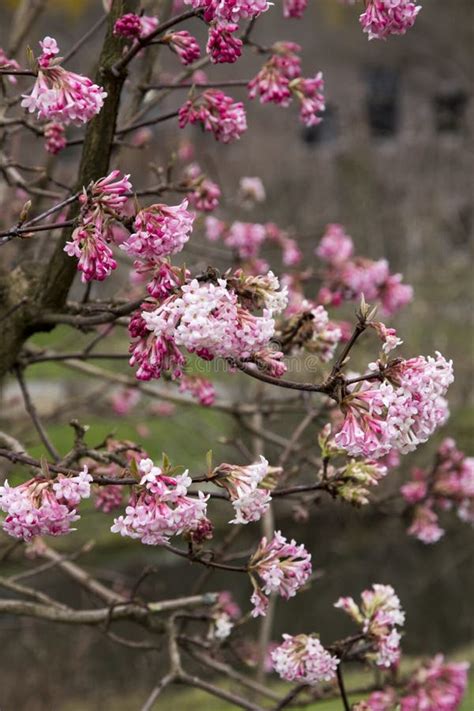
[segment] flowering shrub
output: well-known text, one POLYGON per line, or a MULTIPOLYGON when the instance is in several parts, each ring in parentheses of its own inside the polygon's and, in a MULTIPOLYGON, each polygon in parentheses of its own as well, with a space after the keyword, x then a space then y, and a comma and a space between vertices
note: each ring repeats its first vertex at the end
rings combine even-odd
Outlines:
MULTIPOLYGON (((121 149, 148 150, 155 124, 174 119, 178 131, 195 125, 224 145, 238 141, 248 127, 245 104, 223 90, 236 85, 262 104, 298 105, 301 123, 310 127, 324 121, 326 85, 320 70, 308 77, 302 74, 302 47, 284 39, 265 46, 255 39, 254 30, 275 7, 266 0, 181 0, 166 19, 135 13, 135 2, 105 2, 108 26, 96 82, 63 67, 94 33, 89 33, 61 60, 55 38, 41 40, 41 54, 24 69, 0 49, 0 71, 16 83, 20 76, 34 76, 34 88, 14 99, 6 91, 5 111, 27 109, 11 122, 43 137, 45 151, 60 160, 72 145, 82 145, 82 158, 74 190, 46 168, 40 182, 20 185, 32 198, 19 208, 15 225, 0 234, 0 244, 17 243, 22 264, 21 237, 34 240, 45 231, 52 239, 39 247, 40 271, 28 272, 0 292, 7 299, 3 372, 12 371, 47 457, 33 458, 13 436, 0 433, 0 458, 35 473, 17 480, 17 472, 0 487, 3 533, 25 543, 28 556, 52 557, 69 576, 105 602, 106 607, 79 611, 8 579, 5 585, 22 599, 0 600, 0 611, 66 623, 103 624, 106 632, 115 619, 129 619, 152 635, 167 635, 170 668, 143 708, 150 709, 158 695, 172 682, 194 685, 237 706, 258 711, 264 707, 184 670, 184 652, 211 670, 274 702, 277 709, 338 694, 350 711, 342 668, 355 661, 376 672, 357 711, 456 711, 466 688, 467 665, 445 663, 442 654, 421 666, 407 679, 398 677, 405 612, 392 585, 368 581, 359 603, 344 595, 335 603, 358 627, 353 635, 323 645, 315 629, 284 634, 281 645, 268 637, 277 597, 284 602, 319 584, 307 546, 275 529, 274 515, 281 503, 298 496, 295 519, 304 521, 318 496, 355 507, 395 503, 409 520, 408 534, 431 544, 444 534, 439 517, 454 509, 461 521, 473 523, 474 460, 460 452, 451 437, 441 442, 432 469, 414 468, 395 496, 376 499, 375 489, 395 480, 401 457, 428 441, 449 418, 447 397, 454 378, 452 361, 444 355, 411 355, 395 328, 384 322, 412 302, 414 289, 382 259, 360 257, 344 225, 330 223, 305 264, 299 235, 289 227, 250 220, 255 205, 265 210, 266 190, 259 176, 243 176, 231 200, 196 159, 191 142, 173 145, 167 160, 150 168, 158 183, 143 186, 143 175, 124 173, 121 149), (228 591, 202 592, 206 579, 173 600, 148 601, 133 590, 118 592, 58 555, 42 537, 68 534, 92 492, 95 513, 131 545, 145 545, 212 571, 247 576, 252 590, 242 611, 228 591), (104 417, 140 414, 137 442, 109 437, 93 447, 94 431, 73 419, 74 441, 68 452, 57 451, 31 397, 24 373, 33 363, 64 360, 70 368, 110 383, 104 417), (212 408, 233 418, 241 435, 217 443, 235 445, 235 462, 214 462, 216 454, 207 453, 207 471, 199 471, 196 462, 154 461, 139 442, 153 417, 171 417, 175 405, 212 408), (81 352, 62 353, 27 342, 31 335, 59 324, 93 336, 81 352), (250 48, 259 64, 249 79, 209 81, 201 69, 212 64, 236 64, 250 48), (230 667, 230 653, 294 685, 283 696, 230 667), (150 83, 153 46, 170 51, 177 75, 161 75, 159 84, 150 83), (176 110, 144 119, 167 95, 187 91, 176 110), (294 431, 273 432, 273 421, 292 412, 303 415, 294 431), (244 634, 246 622, 264 617, 258 650, 244 634), (235 403, 212 372, 220 366, 239 393, 235 403), (92 359, 127 359, 131 370, 96 367, 92 359), (207 27, 204 43, 180 24, 186 22, 207 27), (243 529, 253 539, 251 547, 232 547, 243 529), (231 206, 245 210, 246 219, 229 219, 223 212, 231 206), (130 95, 131 113, 119 108, 124 83, 130 95), (79 138, 69 138, 65 127, 88 125, 79 138), (86 286, 68 297, 76 271, 86 286), (255 397, 247 398, 244 382, 258 381, 255 397), (294 362, 307 369, 305 379, 292 375, 294 362), (112 352, 95 350, 102 341, 111 342, 112 352), (228 262, 223 269, 212 264, 216 254, 228 262), (266 443, 282 452, 263 455, 266 443), (41 213, 38 198, 53 201, 41 213), (314 435, 309 445, 303 435, 310 426, 314 435), (147 411, 147 397, 159 400, 147 411), (358 348, 364 338, 369 355, 358 348)), ((367 0, 359 21, 370 39, 401 35, 413 26, 421 7, 405 0, 367 0)), ((308 0, 285 0, 280 4, 285 19, 303 18, 308 0)), ((115 636, 120 643, 141 649, 141 643, 115 636)))

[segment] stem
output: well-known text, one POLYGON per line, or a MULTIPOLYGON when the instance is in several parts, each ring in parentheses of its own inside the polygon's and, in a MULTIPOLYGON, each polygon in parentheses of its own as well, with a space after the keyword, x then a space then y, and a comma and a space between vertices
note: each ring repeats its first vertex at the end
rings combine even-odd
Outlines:
POLYGON ((344 709, 344 711, 350 711, 350 706, 344 683, 342 671, 342 663, 341 661, 337 667, 337 679, 342 700, 344 709))

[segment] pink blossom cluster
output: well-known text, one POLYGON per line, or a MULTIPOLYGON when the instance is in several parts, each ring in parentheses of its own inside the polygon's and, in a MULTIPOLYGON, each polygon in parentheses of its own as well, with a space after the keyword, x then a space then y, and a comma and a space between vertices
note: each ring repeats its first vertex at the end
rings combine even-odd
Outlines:
POLYGON ((438 654, 415 671, 402 691, 389 687, 373 693, 366 700, 355 705, 354 711, 457 711, 460 707, 467 688, 469 664, 465 662, 451 663, 445 662, 443 655, 438 654))
POLYGON ((117 36, 121 36, 126 38, 141 39, 145 37, 155 30, 158 26, 159 22, 158 18, 154 16, 141 15, 137 15, 133 13, 127 13, 118 19, 115 23, 113 32, 117 36))
POLYGON ((276 593, 285 599, 293 597, 301 587, 307 583, 312 573, 311 556, 303 545, 298 545, 293 539, 289 542, 278 530, 270 541, 263 537, 256 551, 250 560, 248 567, 254 589, 251 600, 254 606, 252 613, 254 617, 266 614, 268 603, 268 595, 276 593), (261 581, 257 579, 256 574, 261 581))
POLYGON ((238 22, 240 19, 253 18, 268 10, 272 3, 267 0, 184 0, 184 4, 190 5, 195 9, 204 11, 204 19, 208 22, 215 20, 223 21, 238 22))
MULTIPOLYGON (((175 378, 181 376, 184 359, 178 349, 178 345, 206 360, 216 357, 231 358, 248 358, 255 352, 267 347, 274 333, 275 326, 272 307, 281 302, 281 296, 268 291, 266 306, 260 316, 256 316, 240 304, 236 294, 225 279, 218 279, 216 283, 208 282, 200 283, 196 278, 180 287, 179 292, 171 295, 153 310, 145 310, 131 319, 130 334, 139 340, 131 344, 131 365, 139 364, 138 377, 144 379, 159 377, 163 369, 171 369, 175 378)), ((274 279, 274 286, 278 289, 278 280, 274 279)))
MULTIPOLYGON (((129 324, 129 332, 132 338, 129 350, 131 356, 129 362, 132 367, 137 365, 136 379, 147 381, 155 378, 160 378, 163 371, 169 371, 174 379, 182 377, 185 359, 172 338, 165 336, 158 338, 149 330, 148 325, 143 316, 145 311, 138 311, 132 317, 129 324)), ((153 304, 144 308, 153 309, 153 304)))
POLYGON ((113 224, 114 220, 123 216, 128 199, 128 194, 132 187, 128 175, 121 176, 119 170, 113 170, 109 175, 91 184, 88 188, 83 190, 80 200, 82 206, 78 225, 72 233, 71 240, 66 243, 64 250, 68 255, 78 259, 78 268, 82 273, 82 281, 86 282, 94 279, 102 282, 118 266, 109 244, 113 239, 113 224))
POLYGON ((360 23, 363 29, 368 35, 369 40, 374 39, 384 39, 393 34, 398 35, 402 35, 414 25, 417 15, 421 9, 421 5, 417 5, 410 0, 367 0, 365 10, 360 17, 360 23))
POLYGON ((440 526, 438 513, 456 508, 459 518, 465 522, 474 523, 474 458, 465 456, 457 447, 454 439, 448 438, 443 441, 436 454, 435 466, 429 471, 417 467, 411 470, 411 481, 401 486, 401 492, 406 502, 412 507, 412 522, 408 530, 409 534, 414 536, 425 543, 436 543, 444 534, 444 529, 440 526))
POLYGON ((244 207, 252 207, 257 203, 261 203, 265 201, 266 197, 265 189, 261 178, 245 176, 240 179, 238 195, 241 203, 244 207))
POLYGON ((387 454, 394 448, 403 454, 414 450, 421 443, 427 441, 436 429, 447 420, 448 412, 447 404, 444 396, 453 379, 452 362, 446 359, 438 352, 435 358, 420 356, 406 360, 395 360, 384 371, 385 382, 365 382, 355 387, 344 399, 341 405, 345 418, 341 429, 335 436, 336 445, 353 456, 362 456, 377 459, 387 454))
MULTIPOLYGON (((11 70, 20 70, 21 68, 19 64, 16 60, 12 58, 8 58, 3 48, 0 47, 0 69, 6 70, 10 69, 11 70)), ((8 78, 11 84, 17 84, 17 78, 13 75, 9 75, 8 78)))
POLYGON ((61 123, 51 122, 46 125, 44 129, 45 145, 45 150, 49 153, 53 155, 57 154, 66 147, 67 143, 65 135, 65 128, 61 123))
POLYGON ((341 339, 342 335, 341 329, 333 322, 329 320, 329 316, 326 310, 323 306, 319 305, 310 311, 312 318, 311 322, 312 330, 311 338, 305 344, 305 349, 312 353, 318 355, 322 362, 329 362, 333 357, 336 349, 341 339))
POLYGON ((366 658, 373 661, 377 666, 390 667, 398 662, 400 655, 400 641, 401 637, 397 627, 404 626, 405 616, 400 604, 400 600, 392 587, 388 585, 374 584, 371 589, 362 591, 360 605, 356 604, 352 597, 342 597, 335 603, 335 607, 341 609, 349 615, 354 621, 360 625, 363 633, 372 644, 373 650, 366 654, 366 658))
POLYGON ((120 485, 110 484, 111 485, 98 486, 94 496, 94 507, 104 513, 109 513, 122 506, 123 500, 122 488, 120 485))
POLYGON ((185 267, 174 267, 166 257, 161 259, 148 259, 144 261, 138 260, 134 261, 134 268, 131 274, 131 279, 134 284, 147 282, 146 287, 149 294, 156 299, 162 299, 167 297, 171 293, 191 275, 185 267))
POLYGON ((347 299, 358 300, 363 294, 367 302, 380 301, 383 313, 392 315, 412 300, 413 294, 412 287, 402 283, 402 274, 390 274, 387 261, 383 259, 375 261, 360 257, 353 257, 354 246, 351 238, 340 224, 329 224, 320 242, 315 251, 316 256, 326 263, 326 270, 323 275, 323 286, 320 293, 320 299, 323 303, 337 305, 347 299))
POLYGON ((331 654, 324 648, 316 635, 310 635, 302 634, 295 636, 283 634, 284 642, 273 650, 271 654, 274 669, 282 679, 292 682, 314 685, 324 681, 330 681, 335 678, 339 659, 331 654))
POLYGON ((303 16, 308 4, 308 0, 283 0, 283 14, 285 18, 300 18, 303 16))
POLYGON ((145 260, 156 260, 180 252, 189 239, 194 220, 194 214, 187 210, 188 202, 185 198, 179 205, 173 206, 162 204, 155 204, 141 210, 136 214, 133 226, 134 231, 120 247, 130 255, 145 260))
POLYGON ((264 224, 236 221, 232 223, 227 223, 212 216, 208 216, 205 223, 206 236, 209 241, 216 241, 220 240, 235 251, 240 260, 245 262, 247 268, 255 272, 263 272, 269 269, 267 262, 259 257, 263 244, 272 243, 278 245, 282 251, 283 263, 287 266, 294 266, 298 264, 302 257, 297 241, 286 232, 273 223, 264 224))
POLYGON ((73 476, 66 476, 59 474, 55 479, 42 476, 37 476, 15 487, 10 486, 7 479, 0 489, 0 509, 7 514, 3 522, 3 528, 6 533, 13 537, 29 541, 36 536, 51 535, 55 536, 67 534, 71 531, 71 524, 77 521, 80 517, 76 509, 81 500, 90 496, 92 478, 88 472, 87 466, 81 472, 73 476))
POLYGON ((221 190, 217 184, 205 176, 198 164, 194 162, 188 165, 184 173, 186 182, 186 186, 190 191, 188 194, 189 201, 194 208, 202 212, 212 212, 218 207, 221 194, 221 190))
POLYGON ((263 480, 267 477, 269 469, 267 460, 262 456, 259 461, 247 466, 242 466, 227 464, 222 464, 213 472, 212 477, 213 482, 226 490, 235 511, 235 517, 229 523, 240 524, 246 524, 252 521, 258 521, 264 513, 268 510, 271 500, 270 492, 261 486, 263 480))
POLYGON ((235 63, 241 55, 243 43, 241 39, 233 35, 238 29, 238 25, 234 23, 222 22, 218 22, 210 24, 209 35, 206 50, 210 57, 213 63, 235 63))
POLYGON ((180 380, 180 392, 189 392, 193 398, 202 405, 207 407, 212 406, 215 400, 216 394, 214 386, 208 379, 199 376, 183 375, 180 380))
POLYGON ((241 617, 241 612, 240 608, 233 598, 232 594, 228 591, 224 591, 219 594, 218 600, 213 610, 213 615, 212 626, 209 635, 211 639, 223 640, 229 636, 234 626, 234 622, 241 617))
POLYGON ((65 124, 73 123, 77 124, 86 123, 100 112, 107 94, 87 77, 66 70, 59 65, 60 59, 54 57, 59 51, 56 41, 50 37, 45 37, 41 43, 42 53, 38 60, 38 75, 31 94, 23 96, 21 106, 25 108, 31 113, 36 111, 38 118, 65 124))
POLYGON ((179 109, 179 125, 181 129, 190 124, 201 123, 203 130, 214 133, 215 139, 223 143, 229 143, 239 139, 242 134, 247 130, 246 114, 242 102, 236 102, 220 90, 208 89, 195 98, 191 98, 179 109))
POLYGON ((199 530, 205 524, 209 523, 206 517, 207 503, 208 498, 201 492, 195 497, 188 496, 188 489, 192 482, 187 471, 180 475, 172 476, 165 473, 162 468, 155 466, 151 459, 141 459, 138 464, 138 471, 142 475, 139 486, 132 493, 124 514, 115 519, 111 531, 136 539, 140 539, 142 543, 150 545, 160 545, 168 542, 170 537, 199 530))
POLYGON ((200 47, 195 37, 187 31, 175 31, 166 34, 162 40, 179 58, 184 65, 192 64, 195 61, 200 57, 200 47))
POLYGON ((133 410, 140 400, 141 394, 137 388, 121 388, 113 393, 110 398, 110 401, 113 412, 117 415, 122 416, 126 415, 133 410))
POLYGON ((301 49, 299 45, 289 42, 278 42, 272 48, 272 54, 260 71, 249 83, 248 92, 251 99, 259 97, 261 103, 267 103, 271 102, 284 107, 288 107, 295 97, 300 103, 300 119, 307 126, 315 125, 321 122, 320 114, 325 111, 324 88, 324 81, 321 71, 312 78, 305 78, 301 76, 301 61, 299 55, 301 49))

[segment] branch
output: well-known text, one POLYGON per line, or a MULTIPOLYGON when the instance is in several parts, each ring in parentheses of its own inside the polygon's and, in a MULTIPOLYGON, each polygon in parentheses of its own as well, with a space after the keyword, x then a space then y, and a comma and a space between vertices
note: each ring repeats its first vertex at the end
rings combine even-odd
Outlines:
POLYGON ((186 20, 201 14, 201 10, 192 9, 172 18, 166 22, 159 24, 157 28, 146 36, 137 39, 129 50, 125 54, 122 58, 115 63, 112 68, 112 73, 117 77, 123 74, 123 70, 140 51, 145 47, 156 37, 164 33, 165 31, 186 20))
POLYGON ((32 401, 23 376, 23 372, 21 367, 17 366, 15 369, 16 376, 21 390, 25 406, 26 409, 37 431, 39 436, 45 447, 54 460, 58 461, 61 457, 50 440, 38 416, 35 405, 32 401))

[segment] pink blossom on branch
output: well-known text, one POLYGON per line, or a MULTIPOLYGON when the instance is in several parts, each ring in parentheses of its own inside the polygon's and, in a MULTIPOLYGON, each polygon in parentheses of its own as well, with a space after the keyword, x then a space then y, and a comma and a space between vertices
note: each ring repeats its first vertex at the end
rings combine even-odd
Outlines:
POLYGON ((56 41, 52 38, 47 37, 40 43, 43 52, 38 61, 38 75, 31 94, 23 96, 21 106, 25 108, 31 113, 36 111, 38 118, 61 123, 65 125, 70 123, 81 124, 89 121, 100 112, 107 94, 98 86, 86 77, 66 70, 60 66, 60 59, 55 59, 55 55, 59 52, 56 41))
POLYGON ((142 475, 137 490, 132 492, 125 514, 116 519, 111 529, 114 533, 140 540, 146 545, 160 545, 168 542, 170 537, 186 533, 190 534, 198 529, 206 518, 207 502, 208 498, 201 491, 197 497, 189 497, 188 489, 192 482, 186 470, 182 475, 170 476, 159 467, 155 466, 151 459, 142 459, 138 464, 138 472, 142 475))
POLYGON ((117 36, 136 39, 145 37, 152 32, 158 27, 159 22, 158 18, 154 16, 140 15, 140 16, 133 13, 127 13, 118 19, 115 23, 113 32, 117 36))
POLYGON ((421 5, 417 5, 410 0, 367 0, 365 10, 360 17, 360 23, 363 29, 368 35, 369 40, 374 39, 384 39, 393 34, 402 35, 414 25, 417 15, 421 9, 421 5))
POLYGON ((374 584, 371 589, 363 591, 361 595, 361 604, 357 605, 352 597, 342 597, 335 603, 335 607, 343 610, 360 626, 363 633, 367 637, 367 641, 372 642, 373 649, 365 654, 367 659, 373 661, 378 666, 389 667, 397 663, 400 657, 400 634, 396 628, 403 625, 405 621, 405 616, 400 604, 400 600, 392 587, 388 585, 374 584))
POLYGON ((173 206, 162 204, 155 204, 141 210, 135 215, 134 231, 120 247, 130 255, 144 259, 156 259, 166 257, 181 251, 189 239, 194 220, 194 214, 187 210, 188 202, 185 198, 179 205, 173 206))
POLYGON ((234 63, 241 55, 242 48, 243 44, 242 40, 233 35, 238 29, 238 25, 233 23, 213 23, 210 27, 208 40, 206 50, 209 55, 213 63, 234 63))
POLYGON ((269 473, 268 461, 261 455, 259 462, 245 466, 222 464, 215 469, 212 475, 213 482, 227 491, 236 514, 234 519, 229 523, 242 524, 260 520, 261 516, 268 510, 271 500, 270 492, 260 486, 269 473))
POLYGON ((273 593, 277 593, 286 600, 293 597, 301 587, 307 583, 312 573, 311 556, 303 545, 297 545, 294 540, 288 541, 278 530, 269 542, 264 536, 249 563, 248 567, 254 589, 251 600, 254 605, 252 616, 265 615, 268 604, 267 596, 273 593), (260 579, 260 583, 256 576, 260 579))
POLYGON ((247 123, 245 111, 242 102, 236 102, 221 91, 211 89, 205 91, 198 97, 189 99, 179 110, 179 125, 182 129, 188 124, 200 123, 205 131, 212 132, 217 140, 224 143, 229 143, 239 139, 242 134, 247 130, 247 123))
POLYGON ((308 4, 308 0, 283 0, 283 13, 285 18, 300 18, 303 16, 308 4))
POLYGON ((273 667, 281 678, 287 681, 313 685, 318 683, 331 681, 335 678, 339 659, 328 652, 322 645, 316 635, 308 635, 302 634, 295 636, 283 634, 284 642, 271 652, 273 667))
POLYGON ((45 126, 44 132, 45 142, 45 150, 52 155, 56 155, 67 146, 67 142, 65 135, 65 129, 63 125, 59 123, 51 122, 45 126))
POLYGON ((190 5, 195 9, 204 11, 204 19, 208 22, 212 21, 216 19, 221 21, 238 22, 240 19, 253 18, 269 9, 272 3, 267 0, 183 0, 184 4, 190 5))
POLYGON ((10 486, 7 480, 0 488, 0 509, 7 513, 3 523, 3 530, 11 536, 28 541, 37 536, 50 535, 55 536, 68 534, 71 530, 71 524, 81 518, 75 509, 81 500, 90 496, 90 486, 92 478, 85 467, 78 475, 68 477, 61 474, 55 479, 38 476, 26 482, 15 487, 10 486))
POLYGON ((168 33, 163 37, 162 41, 169 46, 170 49, 177 54, 183 64, 186 65, 191 64, 200 57, 200 47, 195 37, 187 31, 178 31, 174 32, 168 33))

